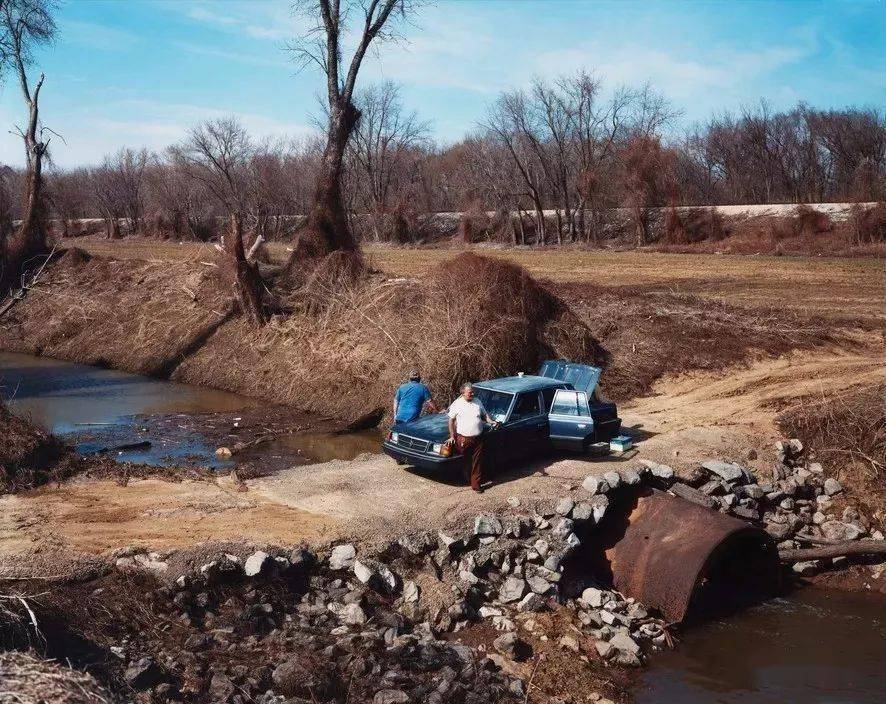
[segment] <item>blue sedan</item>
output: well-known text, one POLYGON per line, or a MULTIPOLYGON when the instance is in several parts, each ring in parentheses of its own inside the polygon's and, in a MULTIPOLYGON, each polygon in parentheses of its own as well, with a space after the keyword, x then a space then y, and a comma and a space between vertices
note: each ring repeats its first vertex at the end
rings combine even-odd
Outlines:
MULTIPOLYGON (((583 452, 593 443, 610 440, 619 434, 620 422, 615 404, 602 401, 596 388, 602 370, 591 366, 553 360, 544 363, 537 375, 521 375, 474 383, 475 398, 481 401, 491 418, 502 424, 497 429, 487 427, 484 432, 485 451, 493 463, 519 461, 530 455, 550 452, 555 449, 583 452)), ((449 435, 447 413, 424 415, 413 422, 395 424, 383 444, 383 450, 400 464, 407 464, 426 469, 439 469, 460 466, 462 458, 454 452, 448 457, 442 449, 449 435)))

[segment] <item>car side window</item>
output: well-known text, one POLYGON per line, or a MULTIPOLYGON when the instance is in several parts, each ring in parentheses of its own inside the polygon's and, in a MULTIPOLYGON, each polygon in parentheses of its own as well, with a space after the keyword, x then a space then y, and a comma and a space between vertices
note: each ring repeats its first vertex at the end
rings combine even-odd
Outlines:
POLYGON ((557 390, 550 413, 553 415, 580 416, 579 410, 578 393, 570 390, 557 390))
POLYGON ((543 401, 542 410, 547 413, 551 408, 557 389, 555 388, 547 388, 542 391, 542 397, 543 401))
POLYGON ((511 420, 513 421, 537 416, 541 414, 538 391, 519 394, 514 408, 511 414, 511 420))

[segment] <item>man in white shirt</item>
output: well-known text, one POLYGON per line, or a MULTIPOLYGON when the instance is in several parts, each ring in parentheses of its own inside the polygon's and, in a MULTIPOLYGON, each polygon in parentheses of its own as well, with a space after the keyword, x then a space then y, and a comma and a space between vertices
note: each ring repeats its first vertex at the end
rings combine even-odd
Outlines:
POLYGON ((482 440, 483 420, 497 428, 499 424, 490 417, 481 402, 474 398, 474 391, 470 382, 462 385, 461 394, 450 406, 448 412, 450 441, 454 442, 457 449, 464 457, 463 471, 466 481, 470 481, 471 488, 478 493, 483 493, 483 444, 482 440))

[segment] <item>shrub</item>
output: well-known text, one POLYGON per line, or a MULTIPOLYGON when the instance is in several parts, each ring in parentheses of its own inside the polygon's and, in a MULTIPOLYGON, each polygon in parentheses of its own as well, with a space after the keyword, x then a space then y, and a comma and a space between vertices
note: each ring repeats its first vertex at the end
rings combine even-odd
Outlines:
POLYGON ((721 215, 713 208, 695 208, 678 210, 672 206, 666 213, 664 225, 664 238, 666 242, 674 244, 691 244, 706 241, 719 241, 725 238, 730 234, 721 215))
POLYGON ((824 233, 831 232, 834 228, 833 222, 827 214, 814 209, 807 205, 801 204, 797 209, 790 223, 794 236, 811 237, 824 233))
POLYGON ((871 209, 860 205, 853 206, 850 215, 851 232, 854 243, 860 245, 886 242, 886 202, 878 202, 871 209))

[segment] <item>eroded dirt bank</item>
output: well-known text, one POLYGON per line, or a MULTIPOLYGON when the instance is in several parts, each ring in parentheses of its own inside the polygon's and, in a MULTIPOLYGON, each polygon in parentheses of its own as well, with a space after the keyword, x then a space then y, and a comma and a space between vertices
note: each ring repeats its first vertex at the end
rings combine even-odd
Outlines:
MULTIPOLYGON (((604 390, 617 401, 647 394, 656 381, 670 374, 723 369, 737 362, 836 345, 863 349, 883 344, 883 331, 869 303, 852 315, 819 317, 817 309, 778 306, 779 297, 791 295, 791 282, 768 280, 769 303, 732 301, 730 278, 710 284, 723 293, 668 293, 657 280, 640 286, 619 285, 610 261, 604 279, 595 277, 593 268, 568 268, 568 255, 552 252, 551 261, 566 268, 552 272, 559 281, 541 287, 501 257, 458 259, 437 257, 438 251, 412 251, 411 258, 431 257, 418 279, 405 278, 390 271, 403 263, 401 254, 357 289, 319 289, 326 300, 322 314, 299 312, 298 306, 256 333, 234 312, 209 250, 195 250, 190 258, 109 259, 71 250, 45 274, 39 286, 0 320, 0 348, 118 369, 228 390, 348 420, 389 405, 390 393, 409 367, 420 366, 439 397, 446 399, 460 380, 531 370, 543 356, 556 356, 605 363, 604 390), (451 293, 465 288, 465 276, 472 277, 471 297, 464 301, 451 293)), ((871 287, 869 270, 854 272, 863 291, 871 287)), ((765 276, 755 261, 739 260, 759 277, 765 276)), ((631 260, 626 260, 622 281, 630 281, 631 260)), ((124 255, 130 243, 119 243, 124 255)))

